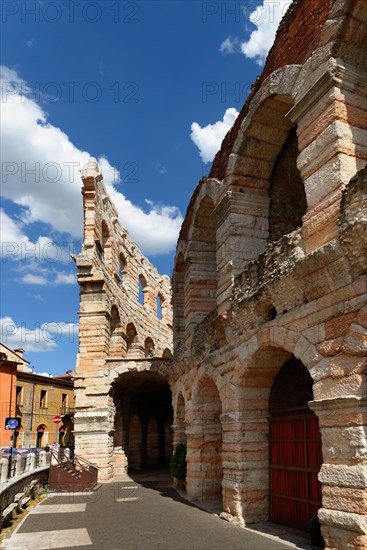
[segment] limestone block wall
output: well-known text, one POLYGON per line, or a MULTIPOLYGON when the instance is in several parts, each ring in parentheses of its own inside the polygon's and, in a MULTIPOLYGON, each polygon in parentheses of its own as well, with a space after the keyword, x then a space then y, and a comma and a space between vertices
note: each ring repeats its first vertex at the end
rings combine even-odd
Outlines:
POLYGON ((187 442, 187 489, 194 499, 222 496, 224 512, 247 524, 271 518, 269 416, 269 399, 277 374, 292 357, 301 362, 311 376, 313 397, 307 407, 316 413, 321 436, 322 463, 318 478, 322 485, 322 503, 318 512, 327 549, 362 548, 367 545, 367 530, 363 513, 366 501, 365 371, 366 335, 366 184, 367 134, 366 57, 362 52, 366 36, 367 8, 360 0, 325 1, 295 1, 283 20, 263 72, 253 88, 233 128, 229 131, 215 160, 210 175, 199 182, 191 200, 178 242, 173 279, 174 362, 169 375, 173 393, 175 442, 187 442), (299 28, 304 41, 295 38, 299 28), (203 232, 208 242, 203 247, 203 232))
POLYGON ((83 183, 84 235, 82 250, 75 258, 80 289, 80 311, 79 348, 75 379, 76 401, 75 426, 76 448, 78 453, 97 464, 101 469, 101 477, 110 478, 113 471, 113 458, 114 447, 113 438, 115 411, 115 404, 111 394, 111 387, 116 375, 115 367, 130 358, 133 369, 135 359, 145 360, 146 369, 150 369, 152 358, 169 357, 172 353, 172 322, 170 281, 168 275, 160 275, 131 239, 127 231, 119 222, 117 211, 107 193, 100 168, 94 160, 90 160, 81 173, 83 183), (159 301, 161 316, 158 310, 159 301))

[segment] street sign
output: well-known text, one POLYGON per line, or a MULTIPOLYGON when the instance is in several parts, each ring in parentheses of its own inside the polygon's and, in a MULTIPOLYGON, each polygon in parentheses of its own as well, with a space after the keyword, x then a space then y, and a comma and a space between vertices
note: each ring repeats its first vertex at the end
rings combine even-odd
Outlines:
POLYGON ((5 429, 8 430, 14 430, 20 426, 21 421, 20 417, 7 417, 5 421, 5 429))
POLYGON ((56 415, 53 420, 54 423, 57 424, 61 423, 62 420, 60 416, 58 415, 56 415))

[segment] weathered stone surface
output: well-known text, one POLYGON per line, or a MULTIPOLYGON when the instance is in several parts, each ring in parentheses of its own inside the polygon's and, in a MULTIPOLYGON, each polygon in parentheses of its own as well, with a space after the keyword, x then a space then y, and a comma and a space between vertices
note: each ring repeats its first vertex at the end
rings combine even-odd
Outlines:
MULTIPOLYGON (((173 442, 187 444, 187 492, 196 500, 221 497, 225 517, 244 523, 267 520, 277 506, 269 491, 277 465, 270 462, 276 454, 275 424, 283 430, 287 417, 276 417, 276 405, 308 417, 310 434, 307 454, 322 486, 322 496, 307 495, 310 502, 316 499, 327 549, 361 549, 366 547, 365 505, 366 471, 366 438, 365 367, 367 314, 366 309, 366 124, 367 98, 363 54, 367 10, 361 0, 295 1, 281 24, 263 72, 217 156, 209 178, 203 178, 193 193, 178 241, 172 283, 173 327, 173 351, 171 344, 170 288, 168 279, 158 275, 117 222, 117 214, 103 187, 102 176, 94 165, 84 171, 85 233, 83 252, 76 260, 81 291, 81 336, 76 386, 77 395, 76 442, 86 455, 89 451, 102 466, 105 479, 130 465, 141 467, 143 446, 147 464, 162 454, 163 435, 170 446, 171 430, 161 423, 158 427, 149 412, 129 406, 133 387, 167 390, 163 376, 171 386, 174 420, 167 413, 165 419, 174 429, 173 442), (162 321, 156 319, 155 298, 159 292, 164 304, 162 321), (144 307, 138 303, 138 275, 144 276, 144 307), (286 372, 288 385, 277 402, 273 396, 286 372), (301 408, 292 374, 307 397, 301 408), (121 249, 129 266, 121 271, 118 260, 121 249), (154 341, 154 357, 148 357, 147 338, 154 341), (173 352, 172 360, 161 356, 173 352)), ((299 425, 288 459, 299 472, 295 449, 302 439, 299 425)), ((285 489, 298 488, 289 476, 285 489)), ((286 505, 291 511, 296 504, 291 498, 286 505)), ((314 491, 320 490, 315 476, 314 491)))

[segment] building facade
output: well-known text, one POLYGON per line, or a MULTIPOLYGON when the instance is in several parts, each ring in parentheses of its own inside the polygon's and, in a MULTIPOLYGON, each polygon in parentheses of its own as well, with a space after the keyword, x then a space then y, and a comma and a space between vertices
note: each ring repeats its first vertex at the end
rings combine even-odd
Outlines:
POLYGON ((0 361, 1 393, 0 447, 9 447, 11 441, 13 447, 30 448, 39 448, 56 442, 61 445, 74 444, 73 428, 74 398, 73 382, 70 375, 70 371, 64 375, 52 377, 42 376, 27 369, 29 362, 23 359, 23 349, 12 351, 1 343, 1 351, 4 361, 0 361), (21 421, 20 428, 13 431, 5 430, 5 419, 10 416, 19 417, 21 421), (55 416, 60 416, 62 421, 58 424, 54 423, 55 416))
POLYGON ((81 291, 81 329, 77 383, 76 441, 79 452, 102 467, 102 475, 110 479, 118 469, 163 461, 170 443, 168 395, 173 394, 173 442, 187 444, 187 492, 192 499, 222 498, 224 516, 246 524, 269 520, 307 530, 311 519, 318 515, 327 549, 359 549, 367 547, 367 529, 365 519, 367 470, 366 463, 366 213, 367 153, 366 110, 366 4, 359 0, 296 0, 285 15, 266 63, 234 125, 225 138, 208 177, 202 179, 193 193, 178 241, 172 284, 173 324, 173 359, 163 356, 171 352, 170 336, 169 285, 146 261, 118 223, 117 214, 105 192, 98 167, 91 162, 83 173, 85 229, 83 252, 76 260, 81 291), (159 292, 167 305, 163 321, 155 320, 154 300, 159 292), (138 279, 144 276, 146 301, 138 306, 138 279), (166 395, 164 411, 160 410, 160 391, 166 395), (152 339, 156 356, 148 356, 152 339))
POLYGON ((76 371, 74 375, 76 396, 75 437, 78 455, 95 462, 100 469, 99 480, 111 479, 118 471, 126 471, 128 464, 135 468, 166 463, 171 453, 173 416, 171 391, 167 380, 160 371, 164 365, 169 363, 172 355, 172 318, 170 280, 167 275, 160 275, 131 239, 125 228, 119 223, 116 210, 107 194, 100 169, 92 159, 82 171, 84 215, 84 237, 82 253, 75 257, 80 288, 80 312, 79 348, 76 371))

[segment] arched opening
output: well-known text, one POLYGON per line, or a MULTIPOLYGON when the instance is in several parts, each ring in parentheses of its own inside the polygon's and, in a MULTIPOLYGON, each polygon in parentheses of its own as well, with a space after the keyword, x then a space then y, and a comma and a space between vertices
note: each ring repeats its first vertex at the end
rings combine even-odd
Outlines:
POLYGON ((165 348, 162 355, 163 358, 168 358, 172 357, 172 353, 170 349, 169 348, 165 348))
POLYGON ((138 345, 137 338, 137 332, 135 327, 133 323, 129 323, 126 328, 126 353, 127 357, 132 356, 134 356, 136 349, 138 345))
POLYGON ((221 421, 222 405, 218 390, 214 382, 207 376, 199 381, 196 394, 194 398, 195 412, 195 432, 190 433, 187 442, 187 487, 190 497, 200 500, 222 497, 222 480, 223 476, 222 457, 222 428, 221 421))
POLYGON ((302 226, 302 218, 305 214, 307 210, 307 201, 303 182, 299 171, 297 167, 297 158, 299 154, 296 125, 290 131, 286 140, 274 163, 270 180, 269 195, 270 199, 269 214, 269 241, 272 242, 302 226))
POLYGON ((39 448, 43 446, 48 441, 45 441, 45 434, 47 430, 46 426, 43 424, 42 424, 38 426, 36 432, 36 447, 39 448))
POLYGON ((118 282, 119 286, 122 286, 124 282, 124 277, 126 276, 127 270, 127 264, 125 256, 121 253, 119 254, 118 263, 118 274, 119 280, 118 282))
POLYGON ((147 337, 144 344, 145 354, 146 357, 154 357, 155 353, 155 347, 154 342, 151 337, 147 337))
POLYGON ((162 306, 164 301, 161 295, 159 294, 158 293, 156 300, 156 306, 157 318, 160 320, 162 320, 162 306))
POLYGON ((163 376, 147 371, 140 372, 128 372, 121 375, 115 382, 111 391, 116 408, 115 423, 115 432, 114 441, 119 453, 121 448, 127 458, 128 466, 130 470, 152 467, 164 466, 168 464, 173 447, 167 443, 172 441, 171 426, 173 418, 172 404, 172 394, 168 383, 163 376))
POLYGON ((279 523, 303 529, 308 531, 310 524, 310 519, 317 516, 318 510, 321 506, 321 484, 317 478, 322 462, 322 447, 317 415, 308 407, 308 402, 313 400, 313 381, 307 369, 301 361, 292 356, 283 366, 275 378, 269 399, 270 430, 270 520, 279 523))
POLYGON ((143 306, 145 306, 145 290, 147 286, 147 283, 145 278, 141 273, 138 278, 138 299, 139 303, 143 306))
POLYGON ((111 310, 110 325, 110 342, 109 355, 112 357, 120 357, 125 355, 126 349, 126 341, 124 337, 123 327, 122 327, 118 310, 116 305, 114 305, 111 310))

